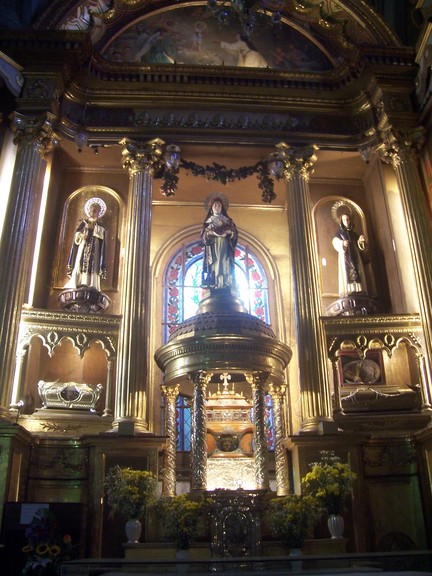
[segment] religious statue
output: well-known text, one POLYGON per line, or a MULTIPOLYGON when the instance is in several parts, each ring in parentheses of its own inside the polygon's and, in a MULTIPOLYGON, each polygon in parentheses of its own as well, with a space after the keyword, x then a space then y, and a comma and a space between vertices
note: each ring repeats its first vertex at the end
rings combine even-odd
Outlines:
POLYGON ((203 225, 201 236, 204 246, 203 271, 202 286, 208 288, 235 288, 234 255, 238 237, 237 229, 232 219, 227 215, 228 201, 224 195, 220 194, 214 194, 207 199, 206 204, 208 211, 206 218, 203 225))
POLYGON ((67 265, 67 273, 69 280, 64 288, 76 288, 85 287, 92 288, 100 292, 100 279, 106 279, 105 250, 105 238, 106 230, 97 220, 106 213, 106 204, 101 198, 95 197, 88 200, 85 205, 84 210, 87 218, 82 220, 75 231, 74 238, 67 265))
POLYGON ((366 278, 364 268, 364 263, 368 262, 366 238, 363 234, 359 235, 354 231, 354 225, 350 209, 346 207, 346 209, 339 218, 339 226, 332 241, 333 246, 338 253, 338 275, 339 297, 345 297, 352 293, 367 294, 367 289, 366 278))

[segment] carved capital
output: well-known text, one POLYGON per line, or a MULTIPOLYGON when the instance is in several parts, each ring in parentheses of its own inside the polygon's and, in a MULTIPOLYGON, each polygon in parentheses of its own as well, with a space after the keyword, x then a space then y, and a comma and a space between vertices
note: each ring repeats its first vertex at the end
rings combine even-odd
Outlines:
POLYGON ((188 373, 189 378, 192 382, 195 388, 202 388, 204 391, 213 375, 213 373, 204 371, 197 371, 195 372, 188 373))
POLYGON ((313 172, 315 163, 317 159, 316 153, 318 149, 318 146, 314 144, 303 148, 292 148, 288 145, 282 142, 276 146, 278 155, 283 164, 283 172, 285 180, 288 181, 294 178, 299 178, 308 181, 313 172))
POLYGON ((279 384, 270 383, 269 388, 269 392, 273 398, 279 402, 281 401, 286 391, 286 387, 285 383, 279 384))
POLYGON ((392 126, 386 113, 383 101, 376 106, 377 126, 375 133, 377 137, 377 142, 373 149, 382 161, 396 168, 403 162, 409 159, 416 161, 418 160, 418 154, 425 141, 425 129, 421 126, 411 127, 404 129, 398 129, 392 126))
POLYGON ((163 154, 163 150, 164 142, 160 139, 155 139, 146 143, 139 143, 124 137, 120 142, 122 149, 122 165, 124 169, 128 171, 130 177, 141 172, 146 172, 153 177, 157 171, 161 169, 164 163, 163 154))
POLYGON ((252 390, 256 390, 263 389, 269 377, 269 372, 256 372, 246 373, 245 376, 246 381, 251 385, 252 390))
POLYGON ((14 143, 20 146, 30 145, 36 147, 35 148, 42 158, 47 154, 51 152, 58 146, 60 141, 54 131, 55 116, 48 112, 43 115, 35 117, 25 116, 16 112, 11 115, 11 129, 14 134, 14 143))
POLYGON ((179 389, 180 389, 179 385, 169 386, 162 385, 161 388, 162 392, 164 396, 168 401, 169 402, 175 402, 176 399, 179 393, 179 389))

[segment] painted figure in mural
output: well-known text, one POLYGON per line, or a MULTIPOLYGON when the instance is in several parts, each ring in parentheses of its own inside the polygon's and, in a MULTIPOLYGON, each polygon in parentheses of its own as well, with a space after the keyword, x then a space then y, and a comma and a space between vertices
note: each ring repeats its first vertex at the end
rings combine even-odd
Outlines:
POLYGON ((268 63, 246 36, 241 34, 237 34, 236 41, 232 43, 224 42, 220 42, 221 48, 229 52, 238 54, 237 66, 246 67, 251 67, 264 68, 268 67, 268 63))
POLYGON ((105 250, 105 239, 106 229, 97 221, 106 211, 106 203, 101 199, 96 197, 90 199, 86 202, 84 210, 88 218, 82 220, 76 230, 67 265, 67 274, 70 279, 64 288, 78 288, 82 286, 93 288, 100 291, 100 279, 106 279, 105 250))
POLYGON ((368 261, 366 240, 363 234, 359 235, 354 231, 354 225, 351 213, 347 211, 340 216, 340 224, 332 241, 333 246, 338 253, 338 275, 339 295, 343 297, 353 293, 367 293, 367 286, 364 268, 364 264, 368 261))
POLYGON ((135 61, 158 64, 173 64, 175 61, 172 55, 174 51, 168 31, 163 28, 159 28, 151 33, 143 33, 139 40, 140 45, 135 54, 135 61))
POLYGON ((203 225, 201 236, 204 246, 203 273, 202 286, 208 288, 235 288, 235 267, 234 258, 238 235, 237 229, 232 219, 227 215, 228 201, 222 194, 215 194, 207 199, 206 204, 208 208, 208 212, 203 225))

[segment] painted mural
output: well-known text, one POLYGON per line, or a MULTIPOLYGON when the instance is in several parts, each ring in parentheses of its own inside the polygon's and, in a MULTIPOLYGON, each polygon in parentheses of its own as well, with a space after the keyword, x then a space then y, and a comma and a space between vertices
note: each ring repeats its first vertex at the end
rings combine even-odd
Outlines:
POLYGON ((248 37, 244 35, 241 23, 236 17, 228 24, 221 24, 205 6, 189 6, 158 13, 140 20, 116 37, 104 50, 104 57, 109 61, 143 64, 175 64, 219 66, 240 66, 288 70, 317 71, 331 70, 332 65, 328 57, 312 42, 304 35, 286 23, 275 26, 271 24, 270 17, 263 15, 257 20, 253 33, 248 37))

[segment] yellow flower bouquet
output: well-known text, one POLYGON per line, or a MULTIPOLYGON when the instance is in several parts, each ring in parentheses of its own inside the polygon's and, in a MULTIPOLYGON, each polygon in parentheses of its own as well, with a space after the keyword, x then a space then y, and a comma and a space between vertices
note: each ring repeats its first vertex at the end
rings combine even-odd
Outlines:
POLYGON ((128 467, 124 468, 117 465, 108 470, 105 480, 105 490, 108 504, 114 511, 127 520, 132 519, 142 519, 145 514, 147 506, 155 500, 157 488, 157 478, 152 472, 132 469, 128 467))
POLYGON ((197 539, 200 534, 204 535, 208 532, 211 500, 203 496, 197 498, 193 498, 186 494, 182 494, 170 497, 161 497, 157 503, 156 507, 161 528, 164 536, 169 539, 175 541, 178 549, 183 550, 188 549, 193 541, 197 539))
POLYGON ((311 496, 303 496, 292 494, 292 495, 274 498, 270 501, 267 513, 267 518, 270 530, 274 536, 282 541, 291 549, 298 549, 302 547, 304 540, 308 537, 313 536, 313 529, 315 524, 321 515, 322 511, 316 499, 311 496))
POLYGON ((352 482, 356 479, 356 475, 351 469, 348 463, 341 462, 343 461, 331 451, 320 451, 321 456, 320 461, 311 464, 311 470, 306 474, 302 480, 302 492, 316 498, 329 515, 340 515, 348 497, 352 491, 352 482))

